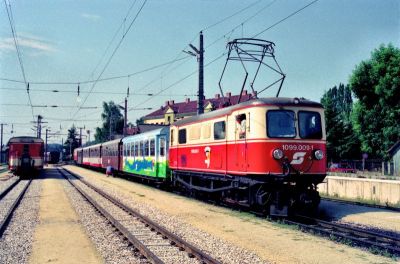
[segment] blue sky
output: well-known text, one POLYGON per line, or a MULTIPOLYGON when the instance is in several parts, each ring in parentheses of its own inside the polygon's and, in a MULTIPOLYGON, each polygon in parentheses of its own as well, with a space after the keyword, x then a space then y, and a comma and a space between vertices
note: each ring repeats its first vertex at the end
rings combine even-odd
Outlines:
MULTIPOLYGON (((61 130, 63 134, 72 124, 92 130, 100 124, 101 103, 105 101, 123 102, 128 85, 130 89, 129 106, 136 109, 146 107, 157 109, 168 100, 183 101, 187 95, 194 101, 197 88, 197 73, 174 85, 174 84, 197 69, 196 58, 183 59, 173 64, 140 74, 113 80, 79 85, 81 94, 77 96, 77 83, 97 79, 114 49, 145 0, 137 0, 125 22, 123 20, 134 1, 121 0, 109 1, 52 1, 48 0, 28 1, 23 0, 10 2, 27 81, 31 83, 40 82, 72 83, 63 85, 30 84, 30 94, 33 105, 55 105, 67 107, 49 108, 34 108, 34 115, 41 114, 53 132, 61 130), (137 94, 158 93, 162 90, 166 90, 158 96, 151 97, 137 94), (76 109, 84 101, 84 107, 99 107, 99 109, 76 109), (56 89, 64 92, 56 93, 39 91, 56 89), (105 52, 115 33, 117 34, 109 49, 105 52), (87 93, 92 88, 94 92, 85 100, 87 93)), ((276 43, 275 56, 286 77, 280 96, 301 97, 319 101, 324 91, 341 82, 346 83, 355 65, 370 57, 370 52, 381 44, 393 43, 398 48, 400 41, 400 0, 321 0, 257 37, 276 43)), ((247 1, 225 0, 186 1, 182 0, 148 0, 106 68, 100 78, 124 76, 179 58, 185 58, 186 54, 182 52, 191 43, 198 46, 198 32, 250 5, 247 9, 204 31, 206 64, 224 53, 227 41, 236 38, 253 36, 311 2, 298 0, 251 0, 247 1), (259 13, 242 25, 241 23, 259 13)), ((14 124, 14 135, 33 134, 31 107, 7 104, 28 104, 29 100, 23 83, 0 80, 0 122, 9 124, 5 129, 5 141, 10 137, 11 124, 14 124)), ((0 10, 0 78, 4 79, 23 80, 20 66, 14 45, 6 9, 3 1, 0 10)), ((225 56, 205 68, 205 93, 208 98, 219 92, 218 83, 225 61, 225 56)), ((239 93, 243 72, 232 72, 229 78, 231 86, 225 88, 224 92, 239 93)), ((153 110, 131 110, 127 116, 131 123, 153 110)), ((261 96, 274 96, 277 88, 272 88, 261 96)), ((61 142, 61 136, 51 138, 51 142, 61 142)))

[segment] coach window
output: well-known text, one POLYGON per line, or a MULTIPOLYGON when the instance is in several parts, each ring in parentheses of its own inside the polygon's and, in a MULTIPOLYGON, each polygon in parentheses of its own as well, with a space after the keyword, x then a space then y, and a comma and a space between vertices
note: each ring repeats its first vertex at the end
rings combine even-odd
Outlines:
POLYGON ((271 110, 266 113, 267 119, 267 133, 268 137, 273 138, 293 138, 296 136, 295 117, 295 112, 288 110, 271 110))
POLYGON ((155 156, 155 141, 156 140, 152 139, 150 141, 150 156, 155 156))
POLYGON ((137 157, 138 157, 138 155, 139 143, 138 142, 134 142, 134 156, 137 157))
POLYGON ((129 155, 127 155, 132 157, 134 154, 134 143, 132 142, 128 144, 129 148, 129 155))
POLYGON ((144 156, 149 156, 149 140, 145 140, 144 143, 144 156))
POLYGON ((186 144, 186 129, 180 129, 179 132, 178 139, 178 143, 181 144, 186 144))
POLYGON ((214 139, 217 140, 225 139, 225 121, 222 121, 214 123, 214 139))

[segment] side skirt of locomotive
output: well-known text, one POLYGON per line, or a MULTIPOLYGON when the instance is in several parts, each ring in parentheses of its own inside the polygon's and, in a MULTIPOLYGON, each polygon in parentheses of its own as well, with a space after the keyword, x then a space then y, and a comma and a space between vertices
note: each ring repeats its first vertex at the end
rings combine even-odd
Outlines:
POLYGON ((261 175, 241 176, 217 174, 177 170, 172 170, 172 183, 175 187, 179 187, 186 190, 191 194, 205 196, 212 199, 220 200, 225 203, 248 208, 264 214, 275 216, 287 216, 295 211, 314 211, 318 206, 320 199, 316 186, 320 182, 324 179, 325 175, 320 175, 311 177, 314 181, 310 181, 306 175, 302 175, 302 181, 296 181, 295 176, 291 175, 286 176, 278 175, 261 175), (317 177, 317 182, 314 182, 317 177))

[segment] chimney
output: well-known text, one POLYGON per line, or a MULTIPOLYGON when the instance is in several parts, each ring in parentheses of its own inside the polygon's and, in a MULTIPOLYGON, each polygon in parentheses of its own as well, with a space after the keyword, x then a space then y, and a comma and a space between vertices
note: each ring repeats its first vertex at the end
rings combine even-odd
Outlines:
POLYGON ((219 99, 220 98, 220 94, 218 93, 219 94, 215 94, 215 99, 219 99))
POLYGON ((186 98, 185 102, 188 103, 190 102, 190 98, 186 98))
POLYGON ((242 92, 242 96, 246 96, 247 94, 247 90, 243 90, 242 92))
POLYGON ((174 105, 174 100, 170 100, 169 103, 169 105, 174 105))
POLYGON ((169 101, 166 101, 165 104, 165 106, 168 106, 169 105, 169 101))
POLYGON ((230 98, 231 96, 231 92, 227 92, 225 96, 226 97, 230 98))

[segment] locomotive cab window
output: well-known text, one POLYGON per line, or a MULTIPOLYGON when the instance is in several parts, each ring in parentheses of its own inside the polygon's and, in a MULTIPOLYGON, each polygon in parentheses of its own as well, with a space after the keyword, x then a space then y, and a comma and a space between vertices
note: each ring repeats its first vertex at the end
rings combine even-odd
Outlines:
POLYGON ((295 117, 295 112, 288 110, 271 110, 267 112, 267 133, 268 137, 273 138, 293 138, 296 136, 295 117))
POLYGON ((225 121, 222 121, 214 123, 214 139, 217 140, 225 139, 225 129, 226 129, 225 125, 225 121))
POLYGON ((186 129, 180 129, 178 135, 179 133, 178 138, 178 143, 181 144, 186 144, 186 129))
POLYGON ((308 139, 321 139, 322 137, 321 115, 317 112, 301 111, 300 111, 299 112, 299 133, 301 138, 308 139))

